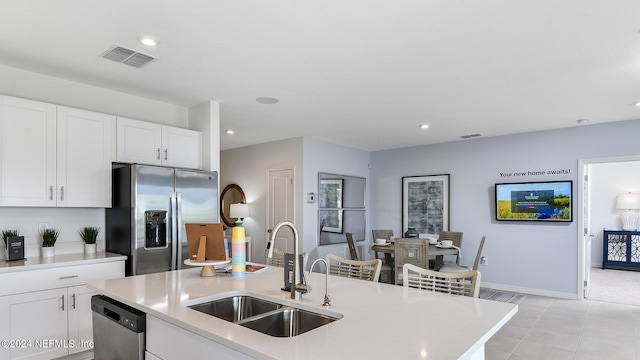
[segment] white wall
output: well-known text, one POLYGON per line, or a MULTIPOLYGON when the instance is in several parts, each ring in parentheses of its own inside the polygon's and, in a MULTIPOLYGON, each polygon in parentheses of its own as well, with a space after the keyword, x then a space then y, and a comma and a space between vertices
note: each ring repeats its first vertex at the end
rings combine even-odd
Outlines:
MULTIPOLYGON (((251 216, 243 220, 246 236, 251 236, 252 248, 252 262, 265 262, 264 253, 268 237, 266 212, 267 200, 267 170, 294 169, 294 210, 295 216, 294 223, 300 234, 304 231, 303 217, 300 201, 303 197, 302 183, 303 175, 303 138, 298 138, 227 150, 220 152, 220 183, 221 191, 226 186, 234 183, 240 186, 243 190, 250 208, 251 216)), ((306 245, 304 249, 308 251, 306 245)))
POLYGON ((622 211, 616 210, 616 201, 618 195, 629 192, 636 193, 640 193, 640 161, 623 161, 618 162, 591 164, 589 170, 589 175, 591 194, 590 198, 591 220, 591 233, 596 236, 592 239, 591 258, 591 265, 594 267, 602 267, 603 243, 603 229, 622 229, 622 223, 620 219, 620 215, 622 211))
POLYGON ((640 132, 640 121, 636 120, 506 136, 483 138, 440 144, 375 152, 371 154, 372 169, 371 178, 371 227, 376 228, 392 228, 398 235, 401 230, 401 180, 403 176, 439 174, 451 174, 450 230, 464 231, 464 242, 463 263, 471 264, 482 234, 487 234, 487 239, 483 253, 489 260, 488 265, 481 267, 484 284, 497 284, 517 290, 563 296, 575 296, 577 289, 578 240, 577 217, 577 164, 580 159, 638 155, 637 136, 640 132), (498 182, 561 180, 574 180, 574 222, 570 224, 497 223, 494 219, 494 204, 493 185, 498 182), (535 175, 503 177, 499 173, 566 170, 569 174, 555 175, 535 175))
MULTIPOLYGON (((90 226, 101 227, 97 243, 98 251, 104 251, 105 247, 104 240, 104 209, 55 208, 10 208, 0 207, 0 230, 18 229, 21 235, 25 237, 25 257, 35 257, 39 256, 41 241, 38 230, 39 223, 48 223, 50 228, 60 229, 60 234, 55 246, 55 254, 82 253, 84 244, 78 234, 81 227, 90 226)), ((4 260, 4 251, 0 257, 4 260)))
POLYGON ((99 112, 141 120, 184 128, 188 128, 188 109, 184 107, 93 86, 27 71, 0 65, 0 93, 7 95, 99 112))

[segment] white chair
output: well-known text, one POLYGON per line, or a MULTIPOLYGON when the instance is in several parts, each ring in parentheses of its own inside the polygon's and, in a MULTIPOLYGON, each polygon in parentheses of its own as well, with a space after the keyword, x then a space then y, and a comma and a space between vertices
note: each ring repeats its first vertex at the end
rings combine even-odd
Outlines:
POLYGON ((412 287, 432 291, 478 298, 481 278, 481 274, 476 270, 470 270, 465 272, 449 273, 444 273, 419 267, 411 264, 405 264, 403 267, 403 286, 408 287, 412 287))
MULTIPOLYGON (((278 267, 284 267, 284 252, 278 248, 274 248, 274 251, 273 258, 268 258, 267 256, 268 254, 268 250, 265 251, 265 261, 267 265, 278 267)), ((308 255, 307 251, 302 253, 303 259, 303 268, 305 268, 308 260, 308 255)))
POLYGON ((363 261, 352 260, 340 257, 333 254, 328 254, 326 257, 326 261, 328 265, 330 275, 334 275, 377 282, 379 280, 381 265, 382 261, 378 259, 363 261))
POLYGON ((450 273, 455 272, 465 272, 471 270, 477 270, 481 256, 486 237, 486 235, 483 235, 480 242, 474 263, 472 268, 467 267, 458 265, 456 262, 450 261, 445 261, 442 267, 437 271, 442 272, 446 272, 450 273))

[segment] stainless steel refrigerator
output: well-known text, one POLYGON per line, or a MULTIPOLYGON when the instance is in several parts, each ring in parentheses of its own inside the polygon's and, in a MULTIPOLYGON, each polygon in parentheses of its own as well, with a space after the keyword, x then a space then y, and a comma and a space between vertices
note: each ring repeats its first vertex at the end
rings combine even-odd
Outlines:
POLYGON ((126 268, 126 275, 136 275, 180 269, 185 267, 184 261, 188 256, 185 223, 218 223, 218 172, 212 172, 143 165, 131 165, 113 169, 113 195, 112 208, 106 209, 105 216, 106 251, 127 255, 126 268))

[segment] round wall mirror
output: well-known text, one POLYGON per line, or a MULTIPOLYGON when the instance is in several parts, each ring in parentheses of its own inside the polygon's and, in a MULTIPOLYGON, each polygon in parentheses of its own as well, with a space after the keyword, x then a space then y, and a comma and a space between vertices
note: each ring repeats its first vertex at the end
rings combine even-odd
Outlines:
POLYGON ((221 216, 223 221, 226 225, 230 227, 234 227, 236 222, 237 218, 230 217, 230 205, 240 203, 246 203, 245 195, 242 189, 238 185, 234 184, 230 184, 224 188, 221 194, 221 216))

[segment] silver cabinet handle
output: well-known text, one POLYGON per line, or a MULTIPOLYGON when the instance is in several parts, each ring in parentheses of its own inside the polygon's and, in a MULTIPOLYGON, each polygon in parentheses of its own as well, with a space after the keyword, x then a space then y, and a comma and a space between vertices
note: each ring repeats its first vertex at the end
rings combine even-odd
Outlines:
POLYGON ((165 147, 164 154, 164 160, 168 160, 168 151, 165 147))
POLYGON ((63 312, 65 309, 65 297, 63 294, 61 297, 61 308, 63 312))
POLYGON ((76 294, 74 294, 76 293, 72 294, 72 309, 76 309, 76 294))
POLYGON ((157 148, 157 160, 161 160, 161 149, 159 148, 157 148))
POLYGON ((53 200, 53 186, 50 186, 50 197, 49 195, 50 200, 53 200))
POLYGON ((64 186, 61 186, 60 191, 60 200, 63 201, 64 199, 64 186))
POLYGON ((68 276, 63 276, 59 277, 60 280, 67 279, 76 278, 79 276, 77 275, 72 275, 68 276))

